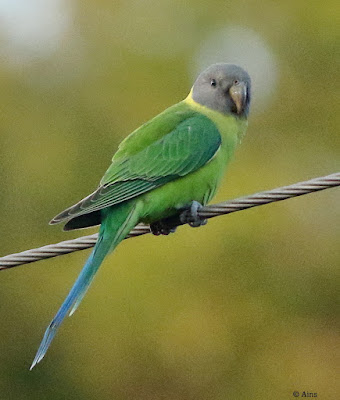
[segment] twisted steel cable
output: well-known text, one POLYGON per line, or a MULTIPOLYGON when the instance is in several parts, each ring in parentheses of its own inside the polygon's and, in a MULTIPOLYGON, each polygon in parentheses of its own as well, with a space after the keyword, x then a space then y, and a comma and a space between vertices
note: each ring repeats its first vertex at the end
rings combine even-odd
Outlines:
MULTIPOLYGON (((199 216, 205 218, 211 218, 250 208, 299 196, 333 187, 340 186, 340 172, 316 178, 306 181, 266 191, 208 206, 202 207, 198 212, 199 216)), ((53 257, 89 248, 94 246, 97 240, 98 234, 94 234, 45 246, 35 249, 28 250, 20 253, 13 254, 0 258, 0 270, 8 269, 17 266, 30 263, 44 259, 53 257)), ((139 224, 130 233, 127 237, 133 237, 143 235, 151 232, 148 225, 139 224)), ((167 224, 174 227, 184 224, 180 221, 178 216, 167 218, 167 224)))

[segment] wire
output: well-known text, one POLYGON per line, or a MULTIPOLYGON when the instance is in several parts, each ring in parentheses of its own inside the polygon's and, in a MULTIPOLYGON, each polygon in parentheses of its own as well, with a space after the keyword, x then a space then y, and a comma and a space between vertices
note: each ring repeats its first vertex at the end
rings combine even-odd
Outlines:
MULTIPOLYGON (((203 207, 198 212, 199 216, 205 218, 211 218, 254 207, 295 197, 322 190, 340 185, 340 172, 321 177, 315 178, 310 180, 270 190, 257 193, 217 204, 203 207)), ((0 258, 0 270, 3 270, 45 259, 89 248, 94 246, 97 240, 98 234, 94 234, 45 246, 35 249, 28 250, 20 253, 13 254, 0 258)), ((149 226, 141 224, 135 227, 127 237, 133 237, 143 235, 151 232, 149 226)), ((167 224, 174 227, 184 224, 180 221, 178 216, 167 218, 167 224)))

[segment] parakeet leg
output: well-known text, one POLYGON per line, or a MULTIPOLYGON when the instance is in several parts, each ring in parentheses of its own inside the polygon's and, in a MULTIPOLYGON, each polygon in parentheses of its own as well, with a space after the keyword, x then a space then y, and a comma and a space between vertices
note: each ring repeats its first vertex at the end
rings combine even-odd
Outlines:
POLYGON ((168 234, 173 233, 176 231, 176 227, 173 227, 167 224, 166 221, 167 220, 160 220, 150 224, 150 227, 152 234, 157 236, 162 235, 170 235, 168 234))
POLYGON ((71 308, 70 316, 74 312, 83 298, 103 260, 108 253, 114 250, 117 245, 123 240, 133 227, 137 224, 139 219, 138 208, 138 203, 134 202, 125 202, 111 209, 107 209, 103 210, 103 217, 98 240, 91 254, 66 299, 49 325, 46 330, 42 341, 30 369, 40 362, 46 353, 59 327, 71 308))
POLYGON ((186 223, 190 225, 192 227, 199 227, 207 224, 207 219, 202 218, 198 215, 198 211, 203 207, 199 202, 195 201, 193 201, 189 207, 183 211, 181 213, 179 217, 180 221, 185 224, 186 223))
POLYGON ((181 223, 184 224, 188 224, 192 227, 198 227, 206 224, 207 220, 198 216, 198 210, 203 207, 198 201, 193 201, 188 207, 179 209, 178 214, 152 223, 150 225, 151 232, 156 236, 161 235, 168 235, 176 231, 177 225, 181 223))

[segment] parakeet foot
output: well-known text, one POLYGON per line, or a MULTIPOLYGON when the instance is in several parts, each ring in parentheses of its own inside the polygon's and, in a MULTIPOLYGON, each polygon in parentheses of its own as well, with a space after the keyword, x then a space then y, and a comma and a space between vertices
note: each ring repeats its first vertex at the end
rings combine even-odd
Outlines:
POLYGON ((180 221, 185 224, 186 223, 190 225, 192 227, 199 227, 207 224, 207 219, 202 218, 198 215, 198 211, 203 207, 199 202, 195 201, 193 201, 188 209, 185 209, 180 215, 180 221))
POLYGON ((169 226, 164 219, 150 224, 151 233, 157 236, 162 235, 170 235, 168 234, 173 233, 176 231, 176 227, 169 226))

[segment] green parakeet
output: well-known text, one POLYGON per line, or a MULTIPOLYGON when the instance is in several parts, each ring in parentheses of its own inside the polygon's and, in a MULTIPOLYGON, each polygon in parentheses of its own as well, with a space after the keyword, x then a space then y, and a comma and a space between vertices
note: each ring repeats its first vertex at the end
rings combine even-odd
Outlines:
POLYGON ((134 227, 140 222, 151 224, 152 231, 156 234, 168 234, 171 230, 163 223, 166 218, 187 210, 185 216, 193 227, 205 223, 197 217, 197 210, 201 204, 205 205, 212 199, 221 181, 222 175, 238 144, 246 131, 250 100, 251 85, 249 75, 237 65, 220 63, 212 65, 199 75, 187 97, 182 101, 169 108, 133 132, 121 143, 99 185, 93 193, 55 217, 50 224, 66 221, 65 230, 81 228, 100 224, 98 241, 65 301, 49 325, 31 367, 31 370, 43 358, 65 316, 74 312, 84 296, 101 264, 108 253, 112 252, 134 227))

